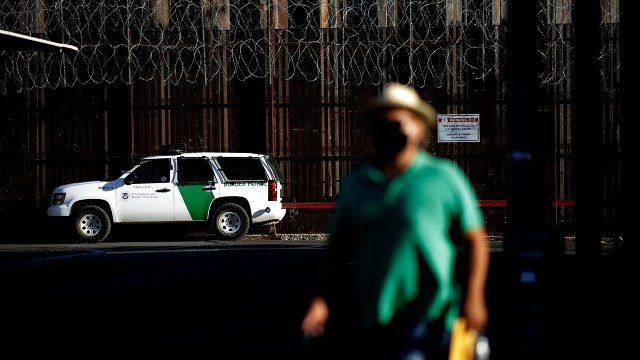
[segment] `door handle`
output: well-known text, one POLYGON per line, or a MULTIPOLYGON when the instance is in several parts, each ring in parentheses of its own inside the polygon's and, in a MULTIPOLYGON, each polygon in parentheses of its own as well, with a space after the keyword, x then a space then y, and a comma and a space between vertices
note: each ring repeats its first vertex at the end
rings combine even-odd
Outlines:
POLYGON ((167 188, 164 188, 156 190, 156 192, 162 192, 160 193, 168 192, 171 190, 167 188))

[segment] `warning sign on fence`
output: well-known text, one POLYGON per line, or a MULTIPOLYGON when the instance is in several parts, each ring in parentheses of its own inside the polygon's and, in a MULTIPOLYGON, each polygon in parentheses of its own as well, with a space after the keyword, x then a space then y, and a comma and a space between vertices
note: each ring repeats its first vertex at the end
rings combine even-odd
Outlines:
POLYGON ((439 114, 437 121, 437 134, 438 142, 480 142, 480 129, 479 114, 464 114, 460 115, 446 114, 439 114))

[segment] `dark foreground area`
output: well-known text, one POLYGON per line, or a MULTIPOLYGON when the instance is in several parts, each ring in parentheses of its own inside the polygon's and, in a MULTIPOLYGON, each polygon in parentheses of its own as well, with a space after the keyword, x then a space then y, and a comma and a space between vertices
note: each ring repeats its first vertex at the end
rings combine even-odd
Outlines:
MULTIPOLYGON (((336 304, 326 336, 311 342, 300 337, 299 325, 312 293, 317 267, 324 249, 323 242, 278 244, 255 241, 248 244, 223 245, 211 243, 188 245, 156 246, 150 243, 142 247, 115 246, 107 250, 77 250, 72 257, 60 256, 60 261, 46 261, 1 268, 2 335, 0 341, 4 352, 18 358, 37 356, 75 358, 161 357, 224 359, 336 359, 349 358, 354 332, 351 319, 353 305, 346 280, 336 304)), ((630 349, 631 332, 630 292, 636 281, 629 276, 633 260, 616 251, 589 260, 573 255, 546 256, 543 261, 519 260, 503 251, 493 252, 488 290, 491 318, 487 334, 491 343, 493 360, 540 359, 624 358, 630 349)))

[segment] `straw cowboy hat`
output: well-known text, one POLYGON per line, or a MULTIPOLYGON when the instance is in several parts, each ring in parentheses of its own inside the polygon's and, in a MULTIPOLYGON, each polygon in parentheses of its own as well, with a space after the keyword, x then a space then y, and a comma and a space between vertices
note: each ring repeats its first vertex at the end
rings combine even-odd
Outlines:
POLYGON ((365 116, 382 109, 393 108, 404 108, 412 111, 420 115, 429 127, 435 127, 437 116, 437 110, 428 102, 420 98, 419 94, 412 88, 396 83, 390 83, 384 87, 381 96, 376 99, 365 111, 365 116))

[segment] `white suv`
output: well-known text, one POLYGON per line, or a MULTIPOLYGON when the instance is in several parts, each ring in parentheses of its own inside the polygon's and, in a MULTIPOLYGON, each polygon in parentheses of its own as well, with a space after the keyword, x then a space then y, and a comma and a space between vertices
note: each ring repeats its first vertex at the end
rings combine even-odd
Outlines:
POLYGON ((274 225, 284 218, 286 210, 282 205, 282 188, 283 174, 276 160, 271 155, 250 153, 185 152, 187 147, 164 146, 165 154, 144 157, 131 169, 112 181, 96 181, 68 184, 56 187, 53 191, 47 213, 51 217, 66 217, 72 219, 74 233, 84 242, 101 242, 107 238, 113 224, 187 223, 208 222, 212 225, 213 232, 224 239, 235 240, 247 234, 252 224, 274 225))

